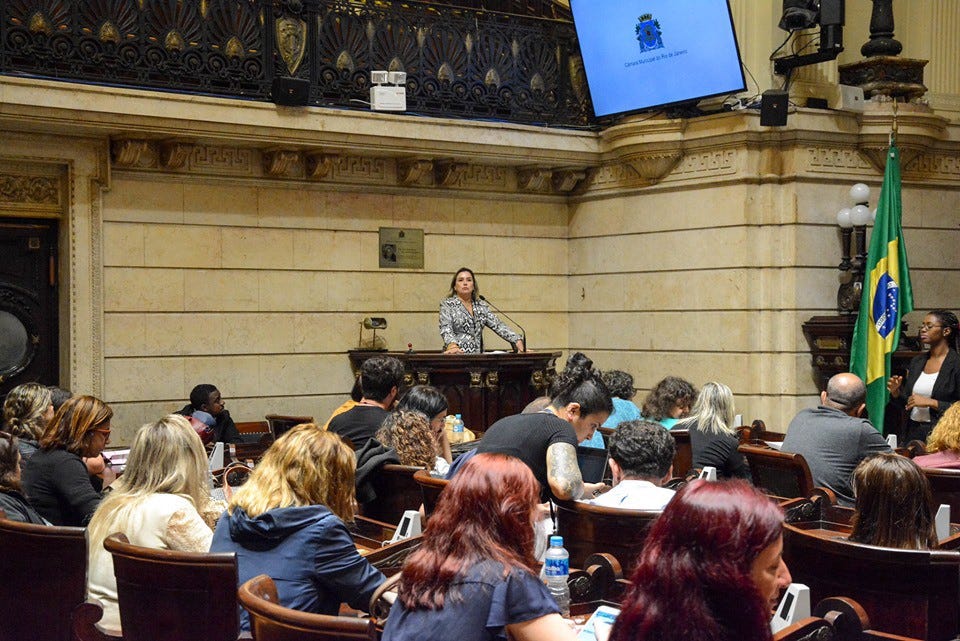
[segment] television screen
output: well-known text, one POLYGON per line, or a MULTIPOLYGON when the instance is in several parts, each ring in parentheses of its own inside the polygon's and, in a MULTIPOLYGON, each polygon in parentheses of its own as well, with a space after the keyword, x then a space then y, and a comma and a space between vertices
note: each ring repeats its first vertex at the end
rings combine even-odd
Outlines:
POLYGON ((571 7, 595 114, 599 117, 629 113, 741 91, 746 87, 728 0, 570 0, 571 7))

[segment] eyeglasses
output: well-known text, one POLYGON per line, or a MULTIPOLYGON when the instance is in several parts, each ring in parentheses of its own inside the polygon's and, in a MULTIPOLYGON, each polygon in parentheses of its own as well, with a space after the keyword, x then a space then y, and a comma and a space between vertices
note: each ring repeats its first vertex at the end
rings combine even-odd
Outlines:
POLYGON ((944 326, 940 325, 938 325, 932 324, 924 323, 920 325, 920 329, 923 330, 928 330, 936 328, 941 328, 944 326))
POLYGON ((107 428, 99 428, 92 430, 92 431, 100 433, 105 435, 105 436, 109 437, 111 433, 111 429, 107 428))

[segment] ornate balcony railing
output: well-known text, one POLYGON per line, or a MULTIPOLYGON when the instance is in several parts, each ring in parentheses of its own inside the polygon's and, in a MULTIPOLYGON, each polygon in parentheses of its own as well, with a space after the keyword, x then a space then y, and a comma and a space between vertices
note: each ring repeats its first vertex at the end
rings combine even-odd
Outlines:
POLYGON ((149 89, 271 101, 275 79, 308 87, 307 103, 318 106, 362 109, 369 98, 370 70, 381 69, 407 72, 407 112, 431 116, 490 119, 561 126, 587 126, 593 118, 570 12, 549 0, 459 0, 456 4, 418 1, 337 0, 1 0, 0 9, 0 73, 149 89), (534 10, 545 17, 517 14, 534 10))

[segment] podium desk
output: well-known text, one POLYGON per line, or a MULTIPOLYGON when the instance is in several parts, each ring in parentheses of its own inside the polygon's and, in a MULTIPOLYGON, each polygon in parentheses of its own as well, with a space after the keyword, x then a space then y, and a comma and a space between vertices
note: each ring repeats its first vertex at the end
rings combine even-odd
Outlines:
POLYGON ((461 414, 465 426, 479 435, 500 418, 520 413, 527 404, 539 396, 545 395, 556 374, 555 363, 561 352, 496 353, 488 352, 480 354, 445 354, 439 351, 409 352, 365 351, 354 350, 347 352, 356 375, 363 362, 376 354, 397 357, 405 366, 404 389, 419 384, 429 384, 439 389, 447 398, 450 414, 461 414))

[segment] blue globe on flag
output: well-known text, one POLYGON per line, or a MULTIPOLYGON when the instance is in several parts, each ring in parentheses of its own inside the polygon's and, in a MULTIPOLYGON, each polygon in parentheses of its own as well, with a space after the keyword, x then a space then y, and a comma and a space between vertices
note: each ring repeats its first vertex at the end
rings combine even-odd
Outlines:
POLYGON ((898 312, 899 288, 896 282, 886 271, 878 281, 872 305, 875 322, 875 328, 879 335, 885 339, 894 331, 899 317, 898 312))

